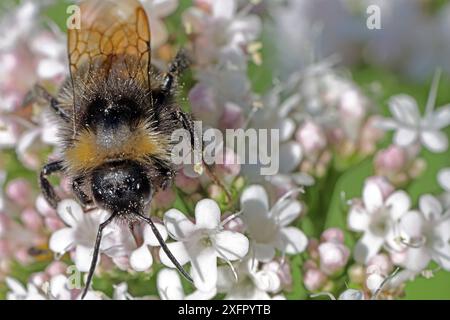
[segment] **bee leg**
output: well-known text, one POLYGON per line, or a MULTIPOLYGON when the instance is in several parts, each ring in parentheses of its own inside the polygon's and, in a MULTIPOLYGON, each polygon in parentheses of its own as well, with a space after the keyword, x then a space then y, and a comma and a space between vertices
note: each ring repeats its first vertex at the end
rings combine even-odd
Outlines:
POLYGON ((72 180, 72 189, 74 194, 82 205, 85 207, 89 206, 93 203, 92 198, 91 200, 82 189, 82 187, 84 183, 84 177, 78 177, 72 180))
POLYGON ((54 173, 62 171, 63 167, 62 165, 62 161, 55 161, 45 165, 41 171, 40 176, 39 183, 44 197, 50 205, 52 207, 56 209, 57 205, 60 200, 59 196, 56 193, 53 187, 46 177, 54 173))
POLYGON ((151 228, 161 247, 166 254, 170 260, 180 272, 189 282, 193 283, 193 281, 191 277, 176 259, 171 252, 158 230, 151 219, 152 218, 146 217, 138 213, 136 213, 137 217, 148 224, 149 224, 151 228))
POLYGON ((164 78, 162 87, 161 88, 162 93, 170 93, 173 87, 175 80, 182 72, 188 68, 191 63, 191 61, 185 49, 181 49, 177 54, 171 63, 169 69, 164 78))
MULTIPOLYGON (((71 121, 70 120, 70 117, 65 110, 60 107, 58 100, 49 93, 46 89, 39 85, 36 85, 32 91, 32 95, 38 98, 40 98, 48 102, 53 111, 62 119, 67 122, 71 121)), ((32 98, 27 98, 28 101, 34 99, 32 98)))
POLYGON ((116 215, 112 214, 107 220, 100 224, 97 233, 96 240, 95 242, 93 255, 90 266, 87 279, 80 299, 84 299, 89 289, 92 279, 97 263, 98 257, 100 253, 100 246, 102 238, 102 234, 103 230, 106 226, 112 222, 116 215))
MULTIPOLYGON (((183 126, 183 128, 189 132, 191 137, 191 147, 194 148, 199 145, 198 136, 195 132, 193 121, 190 115, 180 110, 176 110, 176 116, 183 126)), ((221 180, 215 173, 213 167, 205 162, 202 156, 202 165, 206 168, 206 172, 209 178, 224 191, 228 202, 231 203, 232 199, 231 193, 221 180)))

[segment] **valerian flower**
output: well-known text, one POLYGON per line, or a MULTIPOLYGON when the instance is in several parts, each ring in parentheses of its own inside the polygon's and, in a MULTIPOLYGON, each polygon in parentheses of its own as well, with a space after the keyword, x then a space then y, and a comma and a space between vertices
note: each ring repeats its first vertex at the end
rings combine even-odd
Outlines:
POLYGON ((266 262, 273 259, 277 249, 286 254, 297 254, 303 252, 306 248, 308 242, 307 238, 303 232, 297 228, 289 225, 299 216, 302 210, 301 203, 286 196, 282 197, 271 209, 269 206, 269 201, 268 196, 264 188, 259 185, 253 185, 246 188, 242 193, 241 200, 242 218, 247 227, 247 230, 250 236, 252 252, 256 260, 266 262))
POLYGON ((216 294, 216 288, 214 287, 209 291, 203 292, 205 291, 196 290, 190 294, 186 295, 182 286, 181 282, 180 277, 177 271, 165 268, 158 272, 157 279, 157 287, 159 295, 162 300, 208 300, 213 298, 216 294))
POLYGON ((219 292, 226 293, 225 300, 259 300, 284 299, 283 295, 273 295, 281 289, 281 280, 277 272, 269 269, 260 269, 260 263, 252 258, 248 258, 236 264, 235 272, 226 266, 219 267, 219 273, 217 285, 217 289, 219 292))
POLYGON ((362 204, 358 203, 353 204, 348 217, 348 225, 352 230, 364 233, 355 246, 354 253, 355 260, 361 263, 365 263, 372 257, 377 254, 383 245, 393 248, 398 248, 397 233, 397 223, 400 218, 409 211, 411 205, 411 201, 407 193, 403 191, 398 191, 394 192, 385 199, 380 189, 377 184, 371 181, 367 181, 363 190, 362 204))
POLYGON ((404 260, 402 264, 409 270, 419 272, 426 268, 430 261, 432 260, 439 264, 445 270, 450 271, 450 210, 445 211, 439 201, 433 195, 422 195, 419 200, 419 205, 420 211, 412 211, 404 215, 400 221, 400 236, 402 241, 407 247, 405 254, 404 260))
MULTIPOLYGON (((220 209, 217 203, 210 199, 203 199, 196 204, 195 211, 195 224, 188 219, 183 213, 176 209, 172 209, 165 213, 164 218, 164 222, 169 234, 177 242, 167 243, 169 248, 181 265, 191 262, 191 273, 195 286, 202 291, 210 291, 216 286, 217 278, 217 259, 219 258, 229 263, 233 261, 241 259, 247 254, 249 246, 249 240, 242 234, 235 232, 224 230, 220 222, 220 209)), ((164 251, 160 250, 160 257, 163 264, 170 267, 175 267, 168 258, 164 251)))
MULTIPOLYGON (((59 216, 67 226, 53 233, 50 238, 49 242, 49 246, 52 251, 60 255, 75 249, 74 261, 79 271, 84 272, 88 272, 93 254, 95 241, 97 234, 99 225, 109 217, 109 213, 104 210, 97 209, 87 213, 84 213, 80 205, 72 199, 67 199, 59 202, 57 212, 59 216)), ((124 229, 117 225, 110 225, 105 228, 103 234, 100 251, 112 257, 125 256, 136 247, 128 228, 124 229)))
MULTIPOLYGON (((160 245, 150 226, 146 225, 143 228, 143 242, 141 246, 131 252, 130 257, 130 264, 133 269, 137 271, 144 271, 148 269, 152 266, 153 262, 153 258, 149 247, 154 247, 160 245)), ((167 232, 163 225, 159 223, 155 223, 155 227, 158 229, 164 241, 167 239, 167 232)))
POLYGON ((28 283, 26 287, 21 283, 17 280, 13 278, 7 277, 6 280, 6 284, 9 290, 6 297, 7 300, 45 300, 46 298, 42 292, 32 283, 28 283))
POLYGON ((447 127, 450 123, 450 105, 443 106, 434 111, 440 75, 438 71, 434 77, 424 115, 425 116, 421 117, 417 103, 411 96, 405 95, 398 95, 391 98, 389 102, 389 107, 393 118, 381 120, 379 123, 380 127, 386 130, 395 130, 394 142, 400 146, 405 147, 410 146, 416 143, 420 143, 431 152, 444 152, 448 147, 448 137, 441 130, 447 127))

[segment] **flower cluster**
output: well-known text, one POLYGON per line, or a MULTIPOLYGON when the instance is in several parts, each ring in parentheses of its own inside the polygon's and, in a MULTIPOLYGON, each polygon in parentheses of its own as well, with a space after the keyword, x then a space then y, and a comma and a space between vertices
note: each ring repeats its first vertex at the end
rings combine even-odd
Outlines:
MULTIPOLYGON (((450 272, 450 162, 442 160, 447 155, 450 118, 450 105, 436 107, 441 70, 436 71, 427 102, 423 107, 410 95, 398 94, 380 102, 383 84, 367 87, 360 84, 332 54, 345 52, 344 57, 352 58, 361 39, 347 34, 348 23, 361 17, 361 7, 354 1, 289 1, 195 0, 185 8, 179 0, 140 0, 152 25, 152 64, 163 70, 180 45, 177 40, 181 38, 192 59, 192 76, 183 81, 184 102, 204 129, 276 129, 279 134, 279 146, 270 156, 279 159, 279 170, 273 175, 260 175, 261 164, 237 163, 238 148, 228 142, 221 144, 220 161, 214 168, 215 179, 200 168, 181 167, 171 187, 154 195, 150 208, 152 220, 171 253, 193 279, 193 284, 181 277, 149 225, 112 223, 105 227, 92 287, 87 292, 86 299, 260 299, 315 298, 324 295, 338 300, 393 299, 405 296, 406 284, 418 277, 432 278, 436 272, 450 272), (323 20, 326 59, 318 57, 318 22, 323 20), (329 28, 339 32, 338 42, 327 38, 329 28), (420 186, 414 183, 426 176, 433 178, 420 186), (182 26, 173 30, 172 23, 182 26)), ((44 14, 48 1, 41 4, 25 0, 0 19, 0 30, 11 30, 0 35, 0 299, 79 299, 90 267, 99 226, 112 214, 95 206, 82 207, 74 198, 68 177, 52 181, 61 200, 55 209, 51 208, 36 185, 36 174, 47 159, 60 156, 55 123, 42 96, 45 91, 55 94, 68 74, 65 35, 44 14)), ((427 66, 411 67, 413 58, 423 58, 420 48, 411 49, 406 42, 391 46, 392 39, 383 34, 369 41, 370 48, 382 51, 389 47, 386 55, 368 56, 368 61, 379 59, 388 66, 408 47, 413 54, 400 67, 412 74, 428 70, 427 66)), ((398 1, 411 13, 406 20, 398 18, 397 4, 380 1, 388 25, 400 20, 407 30, 413 18, 438 29, 444 25, 448 7, 432 22, 424 18, 414 1, 398 1)), ((256 154, 261 152, 258 146, 250 144, 248 152, 256 154)), ((403 34, 399 27, 394 34, 403 34)))

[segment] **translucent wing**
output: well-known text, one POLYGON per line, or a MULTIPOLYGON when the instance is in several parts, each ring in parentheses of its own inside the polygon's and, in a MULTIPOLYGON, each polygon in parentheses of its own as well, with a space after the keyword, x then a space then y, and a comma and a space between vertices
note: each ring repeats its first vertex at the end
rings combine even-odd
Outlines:
POLYGON ((70 69, 73 80, 85 80, 93 73, 107 77, 112 68, 129 73, 129 77, 140 77, 144 80, 149 81, 149 73, 151 60, 150 47, 150 30, 147 16, 141 4, 136 0, 88 0, 80 3, 81 23, 81 29, 69 29, 68 34, 68 45, 70 69))

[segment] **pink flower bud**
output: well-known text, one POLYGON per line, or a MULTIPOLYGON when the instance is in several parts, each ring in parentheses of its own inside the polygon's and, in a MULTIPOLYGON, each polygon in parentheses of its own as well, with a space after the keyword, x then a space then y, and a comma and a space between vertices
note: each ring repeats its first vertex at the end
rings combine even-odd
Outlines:
POLYGON ((371 266, 377 266, 380 272, 384 275, 389 275, 393 270, 393 266, 392 262, 389 257, 385 254, 381 253, 374 256, 368 261, 368 268, 371 266))
POLYGON ((327 276, 321 270, 317 269, 309 269, 305 272, 303 282, 304 280, 304 285, 308 291, 316 291, 323 287, 327 280, 327 276))
POLYGON ((233 103, 226 103, 224 107, 224 110, 220 119, 220 123, 219 124, 220 128, 225 129, 235 129, 242 128, 245 119, 241 107, 233 103))
POLYGON ((55 217, 45 217, 45 226, 51 231, 56 231, 64 227, 64 223, 59 218, 55 217))
POLYGON ((172 206, 176 199, 176 195, 172 189, 165 189, 167 190, 162 190, 157 193, 156 194, 153 199, 152 204, 153 205, 157 208, 167 208, 172 206))
POLYGON ((46 268, 45 272, 51 277, 53 277, 57 275, 64 274, 66 273, 67 265, 64 263, 60 261, 54 261, 46 268))
POLYGON ((349 118, 358 119, 362 119, 365 115, 366 112, 365 107, 366 102, 363 96, 355 89, 350 89, 341 94, 339 108, 342 113, 343 119, 349 118))
POLYGON ((345 266, 347 264, 350 252, 348 248, 344 245, 336 243, 331 242, 327 242, 319 245, 320 265, 321 270, 327 274, 332 275, 342 270, 345 266))
POLYGON ((217 107, 215 100, 215 96, 212 88, 204 84, 198 83, 193 87, 189 93, 189 99, 192 109, 193 113, 197 119, 205 120, 209 120, 208 123, 211 124, 216 124, 221 114, 218 112, 217 107))
POLYGON ((397 265, 401 265, 406 261, 407 255, 407 250, 405 250, 400 252, 396 251, 392 251, 390 254, 390 258, 393 264, 397 265))
MULTIPOLYGON (((245 231, 246 227, 243 221, 240 217, 235 217, 224 225, 224 229, 231 231, 242 233, 245 231)), ((228 216, 225 216, 224 219, 228 218, 228 216)))
POLYGON ((373 183, 377 185, 377 186, 380 190, 382 194, 384 199, 385 199, 391 194, 395 191, 395 189, 393 185, 389 182, 389 180, 384 177, 380 176, 373 176, 366 179, 366 183, 373 183))
POLYGON ((225 151, 221 150, 216 156, 216 168, 222 175, 234 177, 238 175, 240 172, 241 166, 238 160, 238 156, 230 149, 225 147, 225 151))
POLYGON ((315 154, 319 153, 322 149, 326 147, 327 142, 326 137, 321 128, 312 121, 307 121, 297 130, 296 135, 296 139, 302 146, 306 154, 315 154))
POLYGON ((321 237, 321 241, 324 242, 328 242, 343 243, 344 241, 344 234, 342 230, 338 228, 329 228, 322 233, 321 237))
POLYGON ((6 193, 11 200, 15 203, 22 207, 26 206, 29 202, 31 198, 32 192, 30 184, 27 180, 18 178, 10 182, 9 182, 6 188, 6 193))
POLYGON ((28 264, 31 260, 31 258, 26 248, 22 248, 20 249, 15 251, 14 254, 15 258, 22 264, 28 264))
POLYGON ((313 260, 310 259, 306 261, 305 262, 303 265, 303 270, 305 271, 309 269, 318 269, 318 267, 317 263, 313 260))
POLYGON ((56 212, 48 203, 42 195, 39 195, 36 200, 35 206, 39 213, 43 216, 51 216, 56 214, 56 212))
POLYGON ((29 229, 34 231, 38 231, 43 225, 42 219, 38 213, 33 209, 29 208, 28 208, 23 211, 21 215, 21 219, 25 226, 29 229))
POLYGON ((375 164, 376 168, 382 172, 398 172, 404 169, 407 159, 406 155, 404 151, 401 147, 395 145, 391 145, 386 149, 379 151, 375 157, 375 164))
POLYGON ((191 194, 199 189, 200 183, 198 179, 189 177, 181 170, 177 175, 175 179, 175 185, 181 190, 185 193, 190 194, 191 194))
POLYGON ((283 288, 289 288, 292 284, 292 278, 291 269, 289 263, 283 262, 285 263, 280 263, 279 261, 275 260, 272 261, 268 263, 267 263, 262 266, 262 270, 275 272, 278 276, 281 282, 282 289, 283 288))

